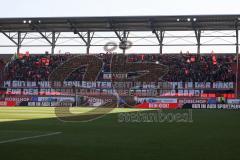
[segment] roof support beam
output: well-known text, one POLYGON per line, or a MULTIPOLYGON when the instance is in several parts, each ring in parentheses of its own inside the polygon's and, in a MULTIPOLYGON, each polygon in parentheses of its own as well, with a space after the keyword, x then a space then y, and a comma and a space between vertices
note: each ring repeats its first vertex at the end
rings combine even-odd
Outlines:
POLYGON ((17 46, 18 44, 13 38, 12 36, 11 38, 10 33, 8 36, 8 34, 4 32, 0 32, 11 41, 17 46))
POLYGON ((17 53, 20 53, 21 44, 22 44, 28 33, 25 33, 22 39, 21 35, 21 32, 17 32, 17 42, 13 39, 14 38, 9 35, 11 34, 8 35, 7 33, 3 32, 2 32, 5 37, 6 37, 11 41, 17 46, 17 53))
POLYGON ((51 45, 52 45, 52 43, 48 38, 48 37, 41 32, 38 33, 51 45))
POLYGON ((41 32, 38 26, 38 25, 33 24, 32 26, 34 30, 35 28, 36 32, 37 30, 38 32, 51 46, 51 54, 54 54, 56 45, 57 38, 56 40, 55 36, 55 32, 53 30, 51 34, 52 36, 51 41, 49 38, 46 34, 46 33, 45 31, 45 35, 41 32))
POLYGON ((195 35, 197 42, 197 54, 200 54, 201 50, 201 30, 199 29, 195 30, 197 29, 193 30, 195 31, 195 35))
POLYGON ((22 44, 26 37, 28 33, 26 32, 22 38, 21 39, 21 44, 22 44))
POLYGON ((83 33, 81 33, 77 32, 77 33, 79 36, 87 46, 88 43, 85 39, 84 37, 87 36, 85 35, 87 34, 83 35, 83 33))
POLYGON ((32 28, 36 30, 51 46, 51 54, 54 54, 55 53, 56 41, 57 41, 55 31, 52 31, 51 36, 52 34, 51 41, 48 37, 47 35, 46 37, 46 33, 45 31, 45 35, 41 32, 38 25, 34 24, 32 24, 32 28))
POLYGON ((55 34, 56 35, 54 31, 52 33, 52 37, 51 50, 51 54, 54 54, 55 50, 56 42, 55 34))
POLYGON ((78 32, 77 33, 81 39, 82 39, 85 44, 87 48, 86 49, 86 54, 90 54, 90 49, 92 40, 94 36, 95 32, 93 32, 87 31, 85 34, 78 32))
POLYGON ((87 54, 91 53, 90 52, 90 48, 92 40, 94 36, 95 32, 92 32, 88 31, 87 34, 87 54))
POLYGON ((124 45, 123 48, 123 54, 127 53, 126 52, 126 49, 127 45, 126 47, 127 43, 127 40, 130 32, 123 31, 123 33, 122 42, 120 42, 124 45))
POLYGON ((114 32, 118 38, 120 42, 127 41, 128 37, 129 37, 129 33, 131 32, 127 31, 123 30, 125 31, 118 31, 114 30, 114 32))
POLYGON ((52 42, 54 41, 49 40, 48 36, 46 35, 46 31, 44 35, 40 30, 38 25, 36 24, 31 24, 32 29, 37 31, 52 47, 52 42))
POLYGON ((51 37, 48 35, 47 37, 46 33, 44 34, 41 32, 38 33, 51 45, 51 54, 54 54, 55 52, 56 43, 61 33, 59 32, 57 36, 56 37, 56 32, 53 31, 51 34, 51 37), (49 39, 51 38, 51 40, 49 39))
POLYGON ((165 33, 166 32, 162 30, 158 31, 154 29, 152 32, 154 33, 159 43, 160 48, 159 53, 162 54, 163 52, 163 41, 165 33))
POLYGON ((69 23, 74 32, 74 34, 78 34, 79 36, 85 44, 87 48, 86 49, 86 54, 90 54, 90 52, 91 42, 94 36, 95 32, 92 32, 88 30, 84 35, 83 35, 82 31, 81 34, 78 30, 77 32, 77 25, 73 23, 70 21, 69 22, 69 23), (87 38, 84 37, 87 36, 87 38))
POLYGON ((52 45, 51 52, 53 55, 55 52, 55 50, 56 44, 60 36, 61 32, 59 32, 56 36, 56 32, 52 32, 52 43, 51 47, 52 45))
POLYGON ((61 32, 58 32, 58 33, 55 40, 56 40, 56 43, 59 38, 61 34, 61 32))
POLYGON ((126 52, 126 50, 128 46, 127 47, 127 42, 130 32, 125 30, 123 31, 118 31, 114 30, 114 32, 118 38, 120 42, 120 49, 124 50, 123 51, 123 54, 127 53, 126 52))
POLYGON ((114 31, 114 32, 118 38, 120 42, 121 41, 122 43, 122 37, 120 32, 116 31, 114 31))
POLYGON ((26 32, 22 38, 22 33, 21 32, 17 32, 17 53, 20 53, 20 50, 22 46, 22 44, 28 33, 26 32))

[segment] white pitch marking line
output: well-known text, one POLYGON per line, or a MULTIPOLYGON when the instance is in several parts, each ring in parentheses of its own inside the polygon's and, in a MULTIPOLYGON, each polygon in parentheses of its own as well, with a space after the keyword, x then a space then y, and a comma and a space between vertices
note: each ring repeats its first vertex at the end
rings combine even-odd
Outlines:
POLYGON ((51 133, 42 135, 33 136, 29 137, 25 137, 21 138, 13 139, 8 140, 0 141, 0 144, 8 143, 12 142, 16 142, 30 139, 34 139, 38 138, 51 136, 60 134, 63 132, 53 132, 55 133, 51 133))

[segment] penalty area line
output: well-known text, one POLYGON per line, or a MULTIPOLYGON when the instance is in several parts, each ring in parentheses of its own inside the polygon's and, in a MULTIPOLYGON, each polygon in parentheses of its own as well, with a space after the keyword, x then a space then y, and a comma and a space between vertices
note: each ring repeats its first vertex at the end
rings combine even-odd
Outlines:
POLYGON ((34 139, 38 138, 51 136, 56 135, 58 135, 62 133, 63 132, 56 132, 52 133, 39 135, 28 137, 19 138, 6 140, 2 141, 0 141, 0 144, 8 143, 21 141, 25 140, 34 139))

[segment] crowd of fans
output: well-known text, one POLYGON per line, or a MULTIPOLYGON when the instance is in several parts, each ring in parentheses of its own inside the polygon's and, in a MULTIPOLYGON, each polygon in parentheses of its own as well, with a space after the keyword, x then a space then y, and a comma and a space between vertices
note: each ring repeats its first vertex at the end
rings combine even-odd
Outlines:
POLYGON ((147 62, 154 62, 165 65, 168 70, 167 74, 163 76, 163 80, 171 82, 202 82, 231 81, 235 81, 235 72, 232 68, 235 63, 236 65, 236 56, 232 55, 217 55, 213 54, 209 55, 197 55, 185 54, 171 55, 129 55, 128 62, 142 63, 147 62))
POLYGON ((69 57, 71 55, 55 55, 53 56, 47 53, 46 54, 38 55, 21 54, 17 54, 15 58, 9 63, 5 67, 5 71, 4 76, 6 80, 12 80, 31 81, 43 81, 48 80, 48 78, 51 72, 60 65, 64 63, 69 57))
POLYGON ((83 76, 85 81, 93 81, 97 80, 99 73, 103 66, 104 65, 101 59, 100 60, 97 56, 91 55, 78 55, 69 59, 62 65, 57 68, 51 75, 51 81, 62 81, 66 80, 79 81, 83 80, 83 76), (75 78, 80 78, 78 79, 75 78))
MULTIPOLYGON (((137 54, 133 55, 115 55, 115 62, 119 64, 123 64, 127 63, 131 64, 142 63, 151 63, 163 65, 165 70, 162 80, 172 82, 198 82, 235 81, 235 71, 231 68, 236 62, 236 56, 232 55, 217 55, 213 54, 207 55, 202 55, 180 54, 176 55, 166 54, 162 55, 152 54, 145 54, 141 55, 137 54)), ((91 73, 94 74, 98 74, 100 67, 101 69, 98 79, 103 81, 103 73, 111 71, 111 67, 115 67, 116 70, 121 70, 117 65, 113 65, 112 56, 108 54, 106 55, 103 54, 97 55, 100 61, 96 60, 96 56, 93 58, 90 58, 94 56, 79 56, 72 62, 66 61, 75 56, 67 54, 61 54, 51 55, 47 53, 40 55, 31 55, 27 54, 17 54, 15 58, 9 63, 5 67, 4 79, 7 80, 36 81, 42 81, 47 80, 52 71, 63 64, 68 64, 60 70, 60 73, 71 72, 64 80, 78 81, 82 81, 85 75, 88 79, 92 79, 91 73), (90 72, 86 76, 86 69, 90 72), (94 64, 89 67, 88 63, 94 64), (84 66, 80 65, 84 61, 84 66), (74 72, 71 67, 75 68, 74 72), (80 62, 82 58, 82 62, 80 62)), ((127 71, 131 71, 125 65, 121 66, 127 71)), ((0 68, 3 64, 0 60, 0 68)), ((149 67, 153 67, 153 65, 149 65, 149 67)), ((147 80, 151 80, 150 76, 147 80)), ((61 75, 55 75, 60 77, 61 75)))
POLYGON ((199 82, 203 82, 230 81, 235 81, 235 73, 232 69, 232 66, 234 61, 234 57, 230 56, 221 56, 211 55, 203 56, 199 57, 191 55, 187 55, 185 56, 179 55, 174 58, 174 59, 167 61, 166 66, 167 64, 169 68, 169 72, 164 78, 164 80, 169 81, 199 82))

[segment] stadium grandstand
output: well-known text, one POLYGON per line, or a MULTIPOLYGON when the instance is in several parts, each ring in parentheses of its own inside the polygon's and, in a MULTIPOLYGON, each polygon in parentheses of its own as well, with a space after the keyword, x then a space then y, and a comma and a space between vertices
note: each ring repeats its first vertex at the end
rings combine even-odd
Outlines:
POLYGON ((0 45, 3 48, 16 48, 15 53, 11 54, 1 54, 1 71, 2 101, 14 99, 24 100, 26 96, 28 101, 14 101, 14 105, 31 105, 43 101, 49 102, 49 106, 52 100, 59 101, 58 105, 66 100, 71 102, 70 106, 84 105, 104 105, 110 101, 116 101, 114 94, 116 91, 120 98, 119 103, 130 104, 131 102, 131 107, 136 107, 139 103, 136 99, 147 99, 152 98, 161 103, 162 98, 173 100, 175 108, 182 107, 176 101, 187 98, 197 99, 201 99, 205 101, 214 101, 224 103, 235 101, 239 96, 240 87, 239 80, 239 28, 240 15, 206 15, 204 16, 161 16, 115 17, 35 18, 10 18, 0 19, 0 29, 2 36, 8 39, 12 44, 4 45, 0 45), (212 50, 207 54, 202 54, 201 49, 207 46, 227 47, 231 46, 237 52, 220 53, 216 53, 212 50), (79 47, 86 48, 85 54, 72 54, 68 52, 62 54, 54 52, 56 47, 79 47), (184 53, 180 49, 179 53, 164 53, 164 47, 193 47, 196 49, 193 53, 188 51, 184 53), (128 50, 135 47, 142 47, 146 48, 157 47, 159 52, 157 53, 129 53, 128 50), (165 42, 165 39, 174 39, 195 39, 191 44, 186 40, 188 44, 174 43, 165 42), (222 39, 227 39, 231 38, 232 43, 227 40, 223 43, 211 43, 202 42, 203 38, 222 39), (58 40, 67 39, 77 39, 82 41, 82 43, 76 44, 58 44, 58 40), (158 44, 138 44, 132 39, 154 39, 158 44), (23 50, 27 48, 40 48, 47 48, 42 54, 23 50), (48 45, 38 44, 24 44, 24 42, 29 40, 38 41, 45 41, 48 45), (91 43, 96 39, 103 38, 109 40, 104 44, 100 43, 91 43), (101 47, 100 53, 90 53, 91 47, 101 47), (88 103, 94 98, 98 98, 99 103, 93 104, 88 103), (168 32, 178 32, 183 34, 177 35, 169 34, 168 32), (104 32, 105 36, 96 36, 99 32, 104 32), (184 35, 190 31, 194 35, 184 35), (106 36, 109 32, 115 34, 111 36, 106 36), (143 33, 148 33, 148 36, 144 36, 143 33), (111 40, 118 39, 117 43, 111 40), (131 36, 133 32, 135 36, 131 36), (70 34, 74 34, 71 38, 70 34))

